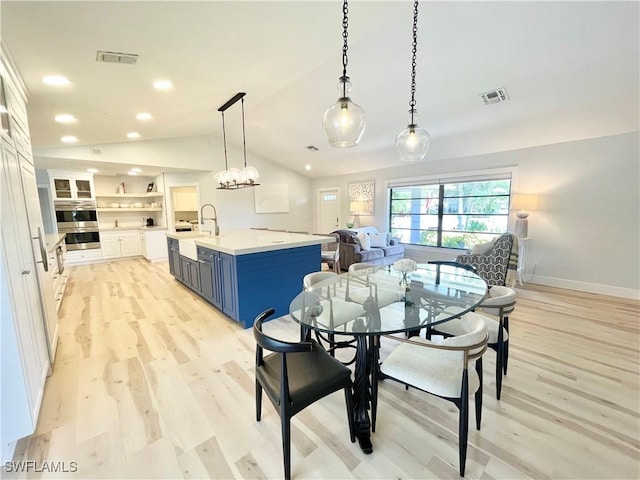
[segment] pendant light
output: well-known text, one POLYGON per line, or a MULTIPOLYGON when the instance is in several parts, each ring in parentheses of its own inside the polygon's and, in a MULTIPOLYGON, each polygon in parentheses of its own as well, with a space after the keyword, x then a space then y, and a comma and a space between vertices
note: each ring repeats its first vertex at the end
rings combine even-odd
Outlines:
POLYGON ((259 177, 257 169, 251 166, 247 167, 246 150, 245 122, 244 111, 244 97, 247 93, 239 92, 217 110, 221 112, 222 118, 224 151, 225 157, 225 170, 215 174, 215 179, 218 184, 217 189, 228 190, 234 190, 260 185, 256 182, 259 177), (225 121, 223 112, 241 99, 242 117, 243 151, 244 153, 244 169, 234 168, 228 169, 225 121))
POLYGON ((401 161, 408 162, 414 162, 422 160, 425 157, 430 145, 430 136, 426 129, 418 127, 417 122, 418 114, 415 107, 416 73, 417 33, 418 11, 418 0, 415 0, 413 14, 413 31, 412 54, 411 93, 411 99, 409 103, 409 125, 397 137, 395 143, 397 152, 401 161))
POLYGON ((342 75, 339 79, 338 88, 340 97, 337 102, 325 111, 323 119, 323 127, 325 135, 331 146, 341 148, 355 146, 361 138, 365 128, 365 112, 361 107, 351 101, 349 96, 351 91, 351 84, 347 75, 347 70, 348 59, 347 55, 348 45, 348 1, 344 0, 343 7, 343 37, 344 43, 342 51, 342 56, 343 70, 342 75))

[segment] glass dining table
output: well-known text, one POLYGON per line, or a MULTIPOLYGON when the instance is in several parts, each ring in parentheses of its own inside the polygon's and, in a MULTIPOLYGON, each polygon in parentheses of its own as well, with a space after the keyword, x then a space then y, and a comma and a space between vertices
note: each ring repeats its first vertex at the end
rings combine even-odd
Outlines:
POLYGON ((363 453, 372 453, 370 410, 371 399, 378 393, 376 375, 379 358, 379 340, 381 335, 401 333, 411 336, 419 334, 421 330, 460 316, 478 306, 487 294, 487 285, 483 279, 471 271, 451 265, 429 264, 420 264, 409 272, 391 268, 370 266, 339 275, 332 276, 314 285, 312 290, 300 292, 290 304, 290 316, 301 325, 301 336, 306 339, 313 331, 322 338, 334 340, 336 335, 340 339, 347 337, 355 342, 354 395, 354 417, 357 438, 363 453))

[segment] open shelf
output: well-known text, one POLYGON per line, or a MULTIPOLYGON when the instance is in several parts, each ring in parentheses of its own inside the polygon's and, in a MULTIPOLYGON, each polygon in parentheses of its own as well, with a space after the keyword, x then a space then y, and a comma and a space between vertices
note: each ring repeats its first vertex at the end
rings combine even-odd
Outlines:
POLYGON ((99 212, 138 212, 142 211, 149 212, 153 211, 154 212, 159 212, 163 209, 159 207, 151 208, 153 207, 143 208, 135 208, 129 207, 131 208, 97 208, 96 210, 99 212))
POLYGON ((139 193, 130 193, 120 194, 116 193, 110 194, 96 194, 96 198, 135 198, 158 197, 162 197, 164 194, 160 192, 143 192, 139 193))

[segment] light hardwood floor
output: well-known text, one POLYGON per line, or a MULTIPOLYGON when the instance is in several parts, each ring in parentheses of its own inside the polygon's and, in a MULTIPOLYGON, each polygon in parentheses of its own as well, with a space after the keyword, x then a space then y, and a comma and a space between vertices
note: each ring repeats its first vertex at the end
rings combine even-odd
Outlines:
MULTIPOLYGON (((53 375, 48 379, 36 434, 19 442, 14 460, 77 462, 77 473, 2 474, 3 478, 278 478, 283 476, 279 417, 265 399, 262 422, 255 422, 253 369, 255 346, 251 330, 245 330, 177 283, 168 273, 167 263, 151 264, 141 258, 105 264, 71 267, 70 284, 60 312, 60 340, 53 375)), ((518 290, 518 304, 511 318, 509 373, 504 380, 501 402, 495 401, 495 352, 489 350, 485 356, 485 385, 482 430, 477 432, 471 419, 466 479, 640 479, 639 302, 529 285, 518 290)), ((378 421, 373 454, 365 455, 349 440, 343 396, 340 392, 320 401, 295 417, 292 424, 292 474, 294 478, 458 478, 457 441, 457 411, 452 404, 386 380, 380 384, 378 421)), ((296 340, 299 327, 284 317, 266 324, 267 332, 296 340)))

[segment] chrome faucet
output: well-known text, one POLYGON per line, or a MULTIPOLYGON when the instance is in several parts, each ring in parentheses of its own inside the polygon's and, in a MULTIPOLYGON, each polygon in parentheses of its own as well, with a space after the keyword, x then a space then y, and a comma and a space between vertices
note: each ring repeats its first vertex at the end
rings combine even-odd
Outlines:
POLYGON ((214 223, 214 232, 215 236, 219 236, 219 227, 217 221, 217 212, 215 208, 212 204, 206 203, 208 204, 203 204, 200 211, 201 225, 204 225, 204 221, 207 220, 212 220, 214 223), (203 215, 203 211, 206 206, 210 206, 214 211, 214 216, 213 218, 205 217, 203 215))

